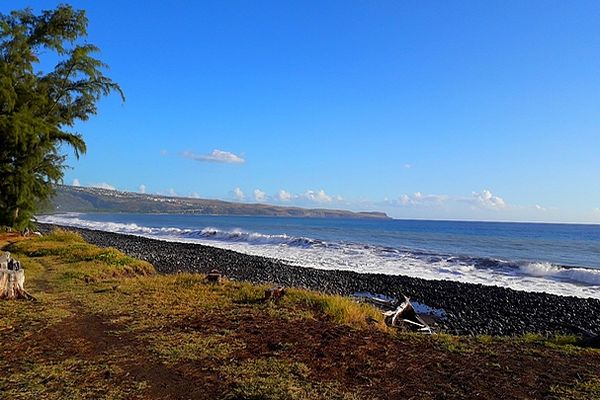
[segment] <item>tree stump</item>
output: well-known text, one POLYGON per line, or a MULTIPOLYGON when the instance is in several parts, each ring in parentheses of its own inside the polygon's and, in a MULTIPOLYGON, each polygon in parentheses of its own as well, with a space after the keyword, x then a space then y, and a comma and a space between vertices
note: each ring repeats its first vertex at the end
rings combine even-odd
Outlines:
POLYGON ((7 252, 0 255, 0 299, 6 299, 10 300, 17 299, 35 300, 24 288, 25 274, 23 269, 21 268, 20 263, 10 258, 10 254, 7 252))

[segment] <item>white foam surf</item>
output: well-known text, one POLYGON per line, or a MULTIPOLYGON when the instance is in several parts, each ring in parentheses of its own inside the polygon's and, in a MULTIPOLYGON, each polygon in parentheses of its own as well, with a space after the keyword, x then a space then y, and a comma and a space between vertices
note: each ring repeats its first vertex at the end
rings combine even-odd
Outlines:
POLYGON ((600 285, 600 270, 581 268, 566 268, 558 266, 545 262, 537 262, 535 263, 528 263, 521 266, 520 269, 524 274, 536 277, 545 278, 552 278, 562 280, 582 283, 592 285, 600 285))

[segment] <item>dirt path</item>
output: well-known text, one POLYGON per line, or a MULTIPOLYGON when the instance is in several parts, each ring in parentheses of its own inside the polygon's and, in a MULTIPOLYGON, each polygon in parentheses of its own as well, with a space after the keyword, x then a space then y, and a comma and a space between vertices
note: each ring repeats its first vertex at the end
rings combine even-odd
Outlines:
MULTIPOLYGON (((47 357, 56 361, 63 359, 74 358, 89 361, 93 361, 109 357, 112 363, 125 373, 115 376, 106 375, 107 380, 121 384, 124 379, 134 382, 146 382, 148 386, 144 394, 144 398, 166 399, 189 399, 190 387, 178 375, 151 356, 145 349, 145 344, 129 333, 122 330, 120 326, 108 321, 101 316, 89 313, 83 306, 74 301, 71 308, 72 316, 65 319, 59 324, 53 325, 41 332, 36 336, 30 338, 28 342, 34 342, 38 351, 47 357)), ((20 350, 26 354, 30 353, 27 343, 22 343, 20 350)))
MULTIPOLYGON (((199 390, 198 385, 183 378, 181 373, 166 366, 148 352, 146 344, 117 324, 100 315, 91 312, 71 294, 59 292, 52 283, 53 269, 49 263, 41 258, 40 263, 45 269, 28 283, 30 290, 37 294, 43 293, 45 299, 29 304, 20 301, 19 305, 34 307, 33 312, 43 313, 46 309, 60 306, 61 312, 69 315, 56 323, 52 323, 32 332, 24 333, 18 327, 14 327, 3 337, 12 339, 13 345, 9 348, 0 346, 0 366, 5 365, 5 373, 24 373, 31 361, 38 365, 61 365, 67 360, 74 360, 90 364, 90 368, 106 369, 101 375, 103 386, 129 386, 143 386, 144 390, 131 394, 132 398, 157 399, 188 399, 205 398, 205 390, 199 390)), ((44 377, 41 383, 46 383, 44 377)))

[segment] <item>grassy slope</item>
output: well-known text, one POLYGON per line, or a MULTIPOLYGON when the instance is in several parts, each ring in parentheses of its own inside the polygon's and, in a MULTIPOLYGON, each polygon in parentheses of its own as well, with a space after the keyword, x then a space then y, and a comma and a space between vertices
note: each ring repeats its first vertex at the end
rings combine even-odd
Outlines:
POLYGON ((394 333, 384 326, 379 311, 345 298, 292 289, 280 304, 261 302, 265 287, 229 281, 219 285, 210 285, 198 274, 157 275, 150 264, 130 258, 113 249, 100 249, 67 232, 58 232, 43 238, 24 240, 5 235, 0 237, 0 245, 10 250, 26 267, 26 286, 39 301, 0 302, 0 398, 93 399, 167 398, 260 399, 509 398, 546 398, 587 399, 600 398, 600 352, 571 346, 572 337, 547 339, 532 335, 519 338, 462 338, 446 335, 424 336, 394 333))

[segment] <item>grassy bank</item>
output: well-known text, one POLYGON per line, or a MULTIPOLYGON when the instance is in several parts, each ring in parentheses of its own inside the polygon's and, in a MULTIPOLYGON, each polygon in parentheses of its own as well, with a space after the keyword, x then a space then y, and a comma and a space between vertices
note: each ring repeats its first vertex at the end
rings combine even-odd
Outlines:
POLYGON ((0 349, 0 398, 93 399, 197 398, 218 399, 364 399, 413 398, 600 398, 600 352, 575 347, 571 337, 547 338, 532 335, 516 338, 470 338, 442 335, 399 334, 386 327, 378 310, 342 297, 291 288, 280 303, 262 301, 267 286, 225 280, 222 284, 210 284, 199 274, 158 275, 150 264, 127 256, 114 249, 98 248, 87 243, 74 233, 59 231, 41 238, 25 239, 7 235, 0 236, 0 245, 22 262, 26 270, 26 287, 37 298, 37 302, 0 302, 0 334, 4 344, 0 349))

